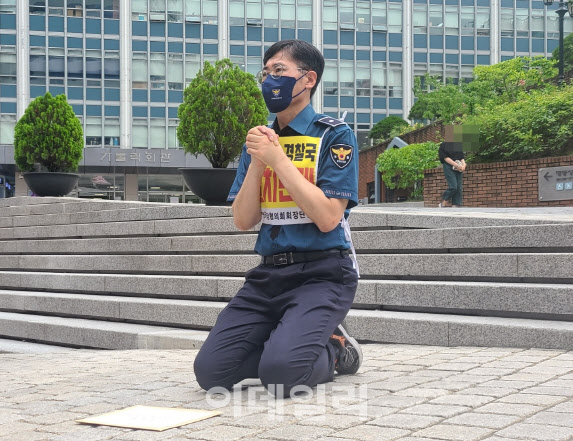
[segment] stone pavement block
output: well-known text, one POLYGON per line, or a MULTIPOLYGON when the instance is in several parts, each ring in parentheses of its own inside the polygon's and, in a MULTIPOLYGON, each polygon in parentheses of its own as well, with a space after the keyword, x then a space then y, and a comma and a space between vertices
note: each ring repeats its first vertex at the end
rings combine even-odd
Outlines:
POLYGON ((533 394, 551 395, 562 396, 573 397, 573 388, 560 388, 552 387, 536 386, 538 387, 533 387, 527 390, 528 393, 533 394))
POLYGON ((529 404, 522 404, 503 402, 496 402, 492 403, 489 403, 474 410, 477 412, 482 412, 491 414, 495 414, 514 415, 518 416, 523 417, 530 415, 543 409, 543 407, 529 404))
POLYGON ((421 404, 414 406, 403 409, 403 412, 408 413, 420 415, 434 416, 441 417, 451 417, 468 411, 470 408, 463 406, 444 405, 436 404, 421 404))
POLYGON ((469 412, 444 420, 443 423, 461 426, 474 426, 493 429, 501 429, 521 420, 521 417, 517 416, 504 415, 489 413, 482 413, 469 412))
POLYGON ((558 404, 550 409, 552 413, 553 412, 561 412, 573 414, 573 401, 569 401, 558 404))
POLYGON ((542 441, 569 441, 573 435, 573 428, 534 424, 519 423, 497 432, 495 434, 502 437, 515 438, 521 441, 529 440, 542 441))
POLYGON ((498 402, 510 403, 535 405, 545 407, 553 405, 557 403, 563 402, 567 398, 565 396, 553 395, 531 394, 528 390, 524 391, 514 394, 499 398, 498 402))
POLYGON ((361 425, 338 432, 336 436, 339 436, 362 441, 381 441, 394 440, 411 433, 410 431, 396 428, 385 428, 369 425, 361 425))
POLYGON ((429 416, 408 414, 400 412, 378 418, 368 423, 369 424, 385 427, 392 427, 409 430, 416 430, 430 426, 441 421, 442 417, 433 417, 429 416))
MULTIPOLYGON (((309 426, 296 424, 261 432, 259 435, 260 438, 265 438, 277 440, 298 441, 314 440, 316 439, 333 433, 336 429, 332 428, 309 426)), ((216 438, 212 441, 219 441, 221 438, 216 438)))
POLYGON ((305 425, 323 427, 331 428, 339 430, 362 424, 370 419, 369 417, 362 417, 355 415, 325 414, 303 419, 297 422, 301 425, 305 425))
POLYGON ((437 438, 441 440, 464 441, 475 441, 483 439, 487 435, 493 432, 492 429, 445 424, 440 424, 420 430, 413 435, 418 436, 432 438, 437 438))
POLYGON ((540 412, 523 421, 525 423, 545 425, 562 426, 566 427, 573 428, 573 414, 566 414, 559 412, 548 411, 546 412, 540 412))
POLYGON ((51 441, 51 436, 47 434, 34 431, 25 431, 4 436, 3 437, 0 430, 0 441, 51 441))
POLYGON ((262 432, 262 429, 257 429, 225 425, 224 427, 216 426, 196 431, 188 432, 186 435, 197 439, 212 441, 235 441, 247 437, 254 439, 256 435, 262 432))
POLYGON ((368 403, 377 406, 390 407, 403 409, 405 408, 409 408, 425 401, 427 401, 423 398, 415 397, 402 397, 391 394, 381 396, 369 401, 368 403))
POLYGON ((386 415, 394 413, 399 411, 399 408, 392 407, 388 407, 373 405, 368 402, 366 406, 360 404, 340 407, 334 409, 334 413, 338 415, 346 415, 355 416, 365 411, 365 415, 371 418, 377 418, 386 415))
POLYGON ((496 398, 480 395, 470 395, 450 394, 433 399, 428 402, 430 404, 450 405, 465 406, 472 407, 481 406, 494 400, 496 398))

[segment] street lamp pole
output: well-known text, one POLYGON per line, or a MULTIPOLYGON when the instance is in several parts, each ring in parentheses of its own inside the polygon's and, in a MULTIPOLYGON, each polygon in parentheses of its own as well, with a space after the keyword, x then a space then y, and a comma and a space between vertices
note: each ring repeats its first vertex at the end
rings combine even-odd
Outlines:
MULTIPOLYGON (((558 78, 559 86, 563 85, 564 79, 564 17, 567 12, 569 12, 570 16, 573 17, 573 4, 570 0, 565 1, 560 1, 559 6, 556 12, 559 16, 559 76, 558 78)), ((548 6, 553 5, 553 0, 544 0, 544 4, 548 6)))

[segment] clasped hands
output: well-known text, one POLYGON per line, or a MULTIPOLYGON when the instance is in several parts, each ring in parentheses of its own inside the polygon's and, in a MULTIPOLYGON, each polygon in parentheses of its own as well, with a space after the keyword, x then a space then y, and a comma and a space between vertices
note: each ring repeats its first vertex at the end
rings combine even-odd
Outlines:
POLYGON ((247 153, 251 155, 251 164, 264 169, 268 166, 274 169, 275 167, 276 161, 286 156, 278 140, 278 136, 273 129, 263 126, 258 126, 249 130, 246 139, 247 153))

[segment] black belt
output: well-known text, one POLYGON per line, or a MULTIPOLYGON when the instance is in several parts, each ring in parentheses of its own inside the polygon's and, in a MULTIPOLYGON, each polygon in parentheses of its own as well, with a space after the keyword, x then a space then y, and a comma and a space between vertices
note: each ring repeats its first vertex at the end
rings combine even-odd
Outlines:
POLYGON ((270 265, 279 266, 325 259, 329 257, 338 256, 344 257, 349 255, 349 250, 329 249, 330 250, 307 252, 289 252, 277 254, 269 256, 262 256, 262 261, 260 262, 264 265, 270 265))

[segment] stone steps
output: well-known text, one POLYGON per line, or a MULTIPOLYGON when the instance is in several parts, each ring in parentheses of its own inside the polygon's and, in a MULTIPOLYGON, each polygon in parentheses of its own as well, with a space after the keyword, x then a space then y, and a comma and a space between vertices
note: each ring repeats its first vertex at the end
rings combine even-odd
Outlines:
MULTIPOLYGON (((473 254, 364 254, 357 255, 361 277, 365 278, 385 279, 474 281, 556 283, 572 283, 573 253, 477 253, 473 254)), ((161 274, 243 276, 248 270, 261 263, 258 255, 201 254, 157 255, 156 254, 124 254, 64 255, 50 254, 44 255, 22 254, 0 259, 0 271, 37 271, 73 273, 77 272, 127 274, 161 274)))
MULTIPOLYGON (((260 261, 253 251, 257 230, 238 232, 233 223, 230 208, 112 201, 90 201, 67 198, 14 198, 0 201, 0 337, 64 345, 116 349, 151 348, 192 348, 200 346, 218 313, 242 285, 244 274, 260 261)), ((367 341, 445 345, 476 345, 573 349, 573 233, 573 217, 476 212, 460 210, 384 211, 358 207, 350 218, 361 275, 355 302, 346 320, 357 338, 367 341)))
MULTIPOLYGON (((509 318, 458 316, 454 315, 381 311, 369 311, 351 310, 346 319, 347 324, 354 336, 361 341, 448 346, 483 346, 528 347, 559 349, 570 349, 573 338, 573 323, 556 321, 509 318)), ((112 349, 194 349, 199 347, 208 335, 207 331, 119 322, 4 312, 0 312, 0 335, 15 339, 25 339, 38 342, 56 342, 60 345, 112 349)))
POLYGON ((199 348, 208 335, 207 331, 190 330, 148 325, 91 320, 77 318, 55 317, 27 314, 0 312, 0 335, 7 338, 16 339, 22 339, 42 343, 55 343, 65 346, 110 349, 195 349, 199 348))

